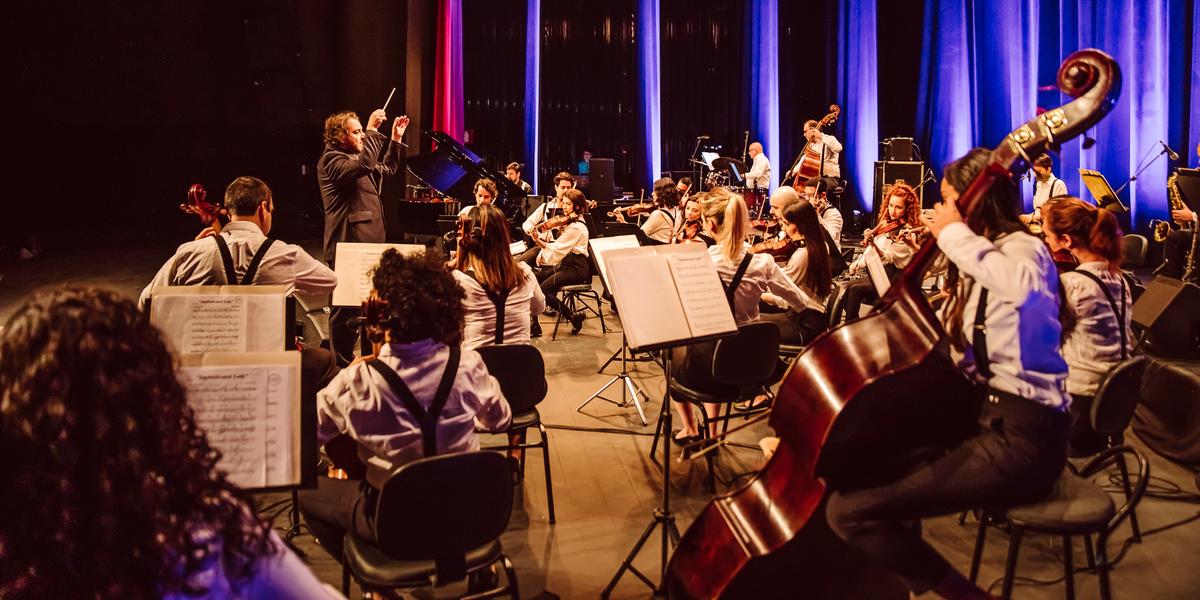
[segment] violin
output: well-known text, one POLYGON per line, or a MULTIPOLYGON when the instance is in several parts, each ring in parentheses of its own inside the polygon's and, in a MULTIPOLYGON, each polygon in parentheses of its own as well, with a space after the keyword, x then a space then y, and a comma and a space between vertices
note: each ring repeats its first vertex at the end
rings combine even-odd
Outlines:
POLYGON ((806 246, 806 241, 804 237, 800 236, 795 238, 788 237, 764 241, 753 245, 748 251, 753 254, 767 254, 773 257, 777 260, 785 260, 789 258, 795 250, 806 246))
POLYGON ((613 210, 607 212, 607 216, 614 217, 618 214, 622 214, 626 217, 630 217, 637 216, 651 212, 657 208, 654 204, 649 203, 638 204, 614 208, 613 210))
MULTIPOLYGON (((948 334, 924 295, 920 283, 939 250, 929 238, 898 275, 872 314, 820 335, 797 356, 784 377, 768 418, 781 443, 762 469, 738 490, 714 498, 687 528, 669 562, 662 587, 671 598, 778 597, 785 587, 789 597, 855 598, 908 598, 908 592, 896 576, 864 560, 829 530, 823 508, 828 489, 862 489, 892 482, 920 463, 953 447, 977 431, 977 407, 964 400, 975 396, 974 386, 939 348, 948 334)), ((1066 105, 1043 113, 1009 133, 956 203, 970 228, 980 231, 982 200, 991 186, 1029 168, 1033 156, 1082 134, 1112 109, 1119 94, 1121 75, 1115 60, 1099 50, 1087 49, 1069 55, 1058 71, 1058 87, 1076 99, 1066 105)))
POLYGON ((554 216, 543 221, 533 228, 535 233, 543 233, 559 229, 568 225, 575 220, 573 216, 564 215, 554 216))
POLYGON ((212 226, 216 233, 220 233, 223 222, 228 222, 227 211, 223 208, 206 200, 207 193, 205 188, 202 184, 196 183, 190 186, 187 195, 187 202, 179 205, 180 211, 197 216, 205 227, 212 226))
POLYGON ((901 220, 891 220, 873 230, 868 230, 860 244, 862 247, 866 247, 870 244, 874 237, 887 234, 902 228, 905 223, 901 220))
POLYGON ((676 242, 691 241, 689 240, 697 239, 702 229, 702 224, 700 219, 693 219, 689 220, 686 220, 676 238, 676 242))
POLYGON ((772 216, 765 218, 751 220, 751 228, 761 233, 766 236, 773 236, 781 230, 781 225, 778 219, 772 216))

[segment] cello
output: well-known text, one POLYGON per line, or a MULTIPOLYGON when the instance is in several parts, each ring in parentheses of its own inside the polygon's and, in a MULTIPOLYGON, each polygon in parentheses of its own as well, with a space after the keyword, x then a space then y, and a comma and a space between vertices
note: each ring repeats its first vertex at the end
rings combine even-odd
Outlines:
MULTIPOLYGON (((806 142, 800 157, 799 164, 795 167, 796 171, 793 180, 793 187, 798 189, 802 187, 804 182, 821 174, 824 157, 822 151, 817 151, 812 148, 812 143, 806 142)), ((835 122, 840 114, 840 106, 831 103, 829 113, 817 122, 814 128, 819 131, 835 122)))
MULTIPOLYGON (((662 588, 674 598, 754 597, 823 598, 907 598, 907 591, 899 581, 833 535, 825 522, 823 505, 827 490, 862 489, 896 480, 915 465, 953 447, 972 434, 978 407, 963 399, 973 397, 971 384, 939 347, 947 337, 944 328, 919 289, 922 276, 938 253, 934 240, 928 239, 893 283, 872 314, 819 336, 794 361, 780 386, 769 421, 781 441, 775 453, 747 485, 710 501, 684 533, 667 567, 662 588)), ((992 184, 1029 168, 1033 157, 1080 134, 1110 111, 1119 93, 1121 77, 1117 62, 1100 50, 1088 49, 1071 54, 1058 69, 1058 86, 1076 99, 1017 127, 992 153, 989 163, 957 200, 967 224, 978 232, 980 200, 992 184)))

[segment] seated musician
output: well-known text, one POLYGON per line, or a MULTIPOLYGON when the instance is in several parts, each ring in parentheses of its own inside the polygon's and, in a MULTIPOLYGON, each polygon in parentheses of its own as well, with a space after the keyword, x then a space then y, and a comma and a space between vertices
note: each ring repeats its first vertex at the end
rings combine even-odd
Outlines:
MULTIPOLYGON (((825 231, 818 220, 815 206, 803 199, 791 203, 783 210, 781 222, 785 239, 797 239, 805 242, 792 252, 781 267, 783 273, 805 292, 804 306, 786 312, 762 315, 762 319, 775 323, 781 330, 781 341, 793 344, 807 344, 827 329, 828 321, 824 303, 832 288, 832 273, 828 246, 824 242, 825 231), (820 243, 809 244, 807 240, 820 240, 820 243)), ((786 307, 786 303, 773 294, 763 294, 764 302, 786 307)))
POLYGON ((527 182, 521 179, 522 165, 518 162, 510 162, 506 167, 506 178, 515 184, 527 194, 532 194, 533 192, 532 186, 527 182))
POLYGON ((545 308, 545 297, 528 264, 516 261, 511 255, 507 221, 503 213, 493 205, 485 204, 471 208, 463 219, 456 257, 453 262, 453 276, 465 292, 462 302, 465 318, 462 347, 467 350, 491 344, 529 344, 531 319, 545 308))
MULTIPOLYGON (((1188 224, 1178 229, 1172 228, 1169 232, 1163 246, 1163 262, 1154 271, 1154 275, 1178 279, 1182 279, 1185 274, 1188 256, 1192 248, 1195 228, 1200 227, 1200 214, 1185 208, 1171 210, 1171 219, 1177 223, 1188 224)), ((1192 282, 1200 285, 1200 264, 1194 270, 1192 282)), ((1200 262, 1200 255, 1195 259, 1200 262)))
POLYGON ((839 536, 900 576, 915 595, 931 591, 945 599, 982 599, 991 597, 961 575, 923 539, 914 520, 981 507, 1014 505, 1040 500, 1048 494, 1064 469, 1070 424, 1067 367, 1059 351, 1058 286, 1056 270, 1047 245, 1026 231, 1018 217, 1015 187, 998 180, 982 200, 982 235, 967 227, 954 202, 989 161, 991 152, 978 148, 946 167, 941 187, 943 202, 936 206, 928 227, 952 265, 948 277, 953 293, 940 313, 949 337, 952 357, 988 398, 981 403, 978 433, 944 455, 914 468, 900 479, 879 487, 830 493, 827 505, 827 521, 839 536))
POLYGON ((9 458, 0 495, 4 513, 0 534, 0 596, 13 599, 56 598, 332 598, 315 576, 256 513, 252 498, 229 481, 207 434, 198 427, 184 388, 176 377, 174 360, 162 337, 133 302, 112 291, 82 288, 64 288, 36 294, 8 320, 0 346, 0 397, 4 408, 0 424, 0 453, 9 458))
POLYGON ((683 220, 680 227, 675 236, 674 243, 703 243, 707 246, 713 246, 716 242, 704 229, 701 209, 698 195, 689 194, 682 207, 683 220))
MULTIPOLYGON (((921 227, 920 212, 920 201, 914 189, 905 183, 897 181, 889 187, 888 202, 880 210, 875 229, 864 230, 864 245, 872 244, 891 279, 910 262, 918 247, 917 236, 910 234, 910 228, 921 227)), ((859 319, 862 304, 876 302, 879 297, 871 278, 867 277, 852 282, 846 286, 844 306, 846 321, 850 322, 859 319)), ((848 268, 851 276, 866 272, 866 257, 864 253, 848 268)), ((841 317, 835 314, 835 320, 841 317)))
MULTIPOLYGON (((587 202, 582 192, 572 189, 564 194, 562 206, 563 223, 557 228, 560 232, 553 242, 547 242, 539 236, 533 236, 538 251, 533 261, 537 268, 536 273, 548 306, 562 314, 572 324, 572 333, 578 333, 582 327, 585 316, 582 312, 573 312, 557 298, 557 293, 562 287, 590 282, 590 269, 588 261, 588 230, 583 220, 587 202)), ((534 314, 531 326, 531 336, 536 337, 541 336, 541 328, 534 314)))
MULTIPOLYGON (((660 178, 654 182, 651 199, 655 207, 641 227, 642 231, 648 239, 661 243, 670 243, 680 222, 680 216, 679 203, 681 195, 674 181, 669 178, 660 178)), ((623 211, 617 210, 613 212, 617 222, 626 223, 623 211)))
POLYGON ((573 176, 565 172, 559 172, 553 179, 555 198, 545 202, 531 212, 522 225, 522 229, 526 235, 533 236, 535 228, 541 223, 554 215, 558 209, 566 192, 574 188, 575 181, 573 176))
POLYGON ((681 205, 684 198, 685 200, 692 191, 693 183, 692 179, 686 176, 680 178, 676 184, 676 188, 679 192, 681 197, 681 205))
MULTIPOLYGON (((749 254, 746 243, 751 231, 748 210, 740 195, 734 194, 726 188, 718 188, 698 195, 706 229, 718 242, 707 250, 724 285, 736 323, 740 325, 759 319, 759 302, 768 291, 778 297, 788 306, 799 311, 816 302, 789 278, 768 254, 749 254)), ((729 391, 712 379, 712 360, 715 343, 707 342, 692 345, 678 351, 672 365, 672 376, 689 388, 721 394, 729 391)), ((696 419, 687 403, 674 402, 683 425, 672 437, 676 443, 685 444, 699 439, 696 419)), ((715 417, 718 405, 705 405, 707 413, 715 417)))
MULTIPOLYGON (((223 227, 216 225, 203 229, 195 240, 182 244, 171 258, 167 260, 142 292, 138 302, 139 308, 143 308, 155 289, 160 286, 221 285, 227 284, 280 285, 310 293, 331 293, 338 281, 332 269, 314 258, 298 245, 284 243, 267 237, 272 228, 272 216, 275 207, 271 191, 265 182, 254 177, 244 176, 236 179, 226 188, 224 202, 231 219, 223 227), (227 272, 222 257, 222 247, 226 248, 232 263, 233 273, 227 272)), ((302 350, 302 397, 314 400, 317 391, 329 382, 337 371, 333 352, 312 345, 302 350)))
POLYGON ((826 229, 840 249, 841 235, 844 225, 844 219, 839 209, 831 205, 828 200, 827 190, 828 186, 826 180, 819 177, 814 177, 805 182, 803 197, 813 204, 817 211, 820 222, 826 229))
POLYGON ((1029 214, 1020 216, 1022 221, 1031 224, 1040 224, 1042 220, 1042 208, 1049 199, 1054 198, 1065 197, 1068 193, 1065 181, 1054 176, 1052 171, 1053 161, 1049 154, 1040 154, 1033 162, 1032 169, 1035 179, 1035 187, 1033 201, 1033 211, 1029 214))
POLYGON ((459 211, 458 216, 461 220, 474 206, 482 206, 491 205, 497 196, 497 188, 495 182, 490 179, 482 178, 476 181, 473 191, 475 201, 475 205, 465 206, 459 211))
POLYGON ((374 511, 381 487, 393 471, 412 461, 433 455, 478 450, 477 427, 491 431, 503 430, 511 421, 511 411, 496 379, 490 375, 478 352, 458 348, 464 318, 462 289, 434 251, 407 257, 390 248, 382 255, 379 266, 372 273, 373 295, 385 304, 378 322, 369 325, 383 341, 377 355, 360 358, 338 374, 318 396, 318 439, 333 460, 348 470, 355 470, 355 455, 365 466, 364 481, 318 478, 317 489, 300 491, 300 510, 316 539, 337 561, 342 559, 342 539, 348 530, 374 544, 374 511), (437 428, 425 430, 416 414, 434 411, 437 428))
POLYGON ((1052 251, 1068 250, 1079 262, 1079 266, 1060 275, 1064 297, 1062 354, 1068 366, 1067 390, 1071 395, 1070 407, 1073 420, 1070 448, 1072 454, 1086 456, 1104 449, 1106 440, 1092 429, 1089 419, 1092 401, 1099 384, 1109 369, 1130 356, 1131 293, 1120 269, 1122 250, 1122 235, 1115 214, 1074 198, 1060 198, 1047 203, 1042 207, 1044 239, 1052 251))

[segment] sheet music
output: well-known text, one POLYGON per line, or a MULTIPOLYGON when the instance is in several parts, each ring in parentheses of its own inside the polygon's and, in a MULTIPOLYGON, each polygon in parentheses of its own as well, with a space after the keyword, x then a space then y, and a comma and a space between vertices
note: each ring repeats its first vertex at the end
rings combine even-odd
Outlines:
POLYGON ((690 329, 666 260, 650 251, 639 254, 615 256, 608 261, 609 274, 613 285, 611 289, 620 311, 620 317, 630 347, 638 348, 675 340, 691 338, 690 329))
POLYGON ((605 253, 611 250, 626 248, 634 248, 639 247, 639 243, 635 235, 625 235, 621 236, 598 238, 593 238, 589 240, 589 244, 595 258, 602 280, 611 293, 613 288, 608 276, 607 266, 603 258, 605 253))
POLYGON ((407 255, 416 254, 425 251, 425 246, 416 244, 359 243, 339 242, 336 247, 335 260, 335 273, 339 282, 332 295, 332 306, 360 306, 369 294, 372 288, 370 273, 379 264, 381 255, 389 248, 394 248, 401 253, 407 255))
POLYGON ((700 337, 737 330, 737 326, 727 302, 723 287, 708 254, 704 253, 673 253, 665 257, 670 269, 692 337, 700 337))
POLYGON ((284 349, 286 340, 285 310, 287 286, 167 286, 154 289, 151 307, 151 322, 159 328, 176 353, 243 352, 276 351, 284 349))
POLYGON ((510 244, 510 254, 514 256, 520 255, 528 250, 527 243, 523 240, 519 240, 510 244))
POLYGON ((882 297, 890 287, 891 283, 877 248, 873 243, 864 252, 863 257, 864 263, 867 268, 868 274, 879 296, 882 297))
POLYGON ((227 472, 231 481, 242 488, 256 488, 296 484, 299 478, 298 460, 299 444, 298 391, 295 387, 298 380, 298 353, 292 364, 261 364, 193 365, 180 367, 179 380, 188 392, 189 403, 195 412, 197 423, 207 434, 210 444, 224 455, 217 466, 227 472))

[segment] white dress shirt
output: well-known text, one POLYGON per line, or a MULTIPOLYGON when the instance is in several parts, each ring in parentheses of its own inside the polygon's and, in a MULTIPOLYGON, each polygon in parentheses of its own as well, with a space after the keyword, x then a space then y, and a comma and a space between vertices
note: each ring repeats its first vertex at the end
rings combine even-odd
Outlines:
MULTIPOLYGON (((816 142, 805 144, 807 148, 819 154, 823 153, 823 168, 820 176, 840 178, 839 156, 843 149, 842 145, 833 135, 823 134, 821 139, 816 142)), ((794 176, 799 172, 800 165, 803 159, 803 151, 789 171, 789 175, 794 176)))
POLYGON ((547 219, 547 214, 548 209, 557 203, 557 199, 553 199, 544 202, 532 211, 525 220, 522 225, 522 229, 527 235, 532 235, 533 229, 539 224, 547 219))
POLYGON ((1066 196, 1068 193, 1065 182, 1052 174, 1047 181, 1035 180, 1033 205, 1036 219, 1040 220, 1040 209, 1046 203, 1049 198, 1055 197, 1066 196))
MULTIPOLYGON (((312 257, 300 247, 277 240, 267 251, 259 267, 254 283, 258 285, 283 285, 309 293, 330 293, 336 287, 337 277, 328 266, 312 257)), ((181 244, 173 256, 163 265, 139 297, 138 305, 141 309, 156 287, 172 285, 178 286, 197 285, 219 285, 224 283, 226 278, 222 259, 215 240, 204 238, 181 244)), ((244 221, 232 221, 223 226, 221 235, 228 245, 236 273, 240 277, 245 274, 254 255, 267 238, 256 224, 244 221)))
POLYGON ((1000 391, 1016 395, 1065 412, 1070 401, 1066 391, 1067 366, 1060 353, 1060 332, 1057 272, 1045 242, 1031 235, 1019 232, 1006 235, 993 242, 974 233, 966 224, 959 222, 945 226, 938 239, 938 245, 950 261, 957 265, 967 287, 967 298, 964 304, 962 340, 967 348, 964 354, 952 349, 952 355, 969 377, 1000 391), (987 349, 992 377, 986 381, 978 374, 972 344, 974 319, 982 286, 989 290, 985 319, 987 349))
POLYGON ((828 206, 825 210, 818 215, 818 220, 830 234, 836 244, 840 247, 841 239, 841 235, 844 225, 844 221, 843 216, 838 209, 832 206, 828 206))
POLYGON ((1108 370, 1128 356, 1122 353, 1121 327, 1125 329, 1126 351, 1131 344, 1132 336, 1130 329, 1130 294, 1122 276, 1109 270, 1104 262, 1081 263, 1074 271, 1064 273, 1060 276, 1068 304, 1078 318, 1075 328, 1067 334, 1062 346, 1063 357, 1069 368, 1066 388, 1072 395, 1092 396, 1108 370), (1117 307, 1124 311, 1124 322, 1118 325, 1118 318, 1098 284, 1078 271, 1087 271, 1099 277, 1104 283, 1117 307))
POLYGON ((642 231, 650 238, 660 242, 669 243, 672 239, 680 221, 680 213, 678 208, 660 208, 653 211, 641 227, 642 231))
MULTIPOLYGON (((545 307, 545 297, 537 280, 529 266, 523 262, 518 262, 518 267, 524 278, 520 284, 509 292, 505 302, 504 344, 530 344, 530 315, 541 313, 545 307)), ((455 269, 452 273, 465 293, 462 303, 465 313, 464 338, 461 346, 465 350, 494 344, 496 327, 496 307, 476 278, 455 269)))
MULTIPOLYGON (((796 249, 781 268, 784 274, 795 283, 805 294, 803 308, 811 309, 824 313, 826 297, 819 296, 815 291, 804 283, 809 263, 809 253, 807 247, 801 247, 796 249)), ((795 309, 801 310, 800 306, 795 309)))
POLYGON ((588 256, 588 233, 586 225, 578 220, 564 227, 557 239, 540 249, 536 261, 538 266, 551 266, 558 265, 569 253, 574 253, 588 256))
MULTIPOLYGON (((881 262, 885 264, 890 264, 900 269, 905 269, 914 255, 916 250, 902 239, 896 231, 888 234, 873 237, 872 242, 878 252, 881 262)), ((852 265, 852 269, 857 271, 865 267, 865 254, 860 254, 852 265)))
MULTIPOLYGON (((754 254, 734 295, 734 317, 738 326, 759 319, 759 304, 763 295, 769 293, 778 297, 791 308, 800 311, 821 302, 807 294, 782 271, 771 256, 766 254, 754 254)), ((727 285, 731 283, 745 252, 740 253, 732 263, 723 255, 720 244, 707 248, 714 265, 723 283, 727 285)))
MULTIPOLYGON (((358 455, 367 467, 367 482, 379 489, 394 470, 423 456, 423 438, 420 424, 397 397, 385 379, 365 362, 358 362, 341 371, 317 396, 318 424, 317 434, 319 444, 323 445, 344 432, 348 434, 358 443, 358 455), (379 409, 385 404, 390 408, 386 411, 379 409)), ((480 355, 473 350, 463 350, 451 391, 437 423, 437 454, 479 450, 476 427, 490 431, 502 430, 511 422, 511 410, 496 379, 490 375, 480 355)), ((377 358, 397 372, 422 408, 429 409, 449 356, 449 348, 444 344, 429 339, 405 344, 384 344, 377 358)))
POLYGON ((752 188, 760 188, 765 189, 769 187, 770 181, 770 164, 768 158, 761 152, 753 158, 750 170, 745 174, 746 186, 752 188))

